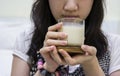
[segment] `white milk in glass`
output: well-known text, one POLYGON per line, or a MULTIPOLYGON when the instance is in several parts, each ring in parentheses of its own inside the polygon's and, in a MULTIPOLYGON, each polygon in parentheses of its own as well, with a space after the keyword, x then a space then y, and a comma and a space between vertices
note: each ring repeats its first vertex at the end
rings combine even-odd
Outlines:
POLYGON ((67 36, 67 41, 69 46, 82 46, 80 45, 84 44, 84 25, 81 25, 77 23, 69 23, 65 22, 67 23, 63 23, 63 25, 61 29, 61 31, 67 33, 68 37, 67 36))
POLYGON ((72 53, 80 52, 81 51, 80 47, 83 43, 84 45, 84 38, 85 40, 84 36, 85 32, 84 34, 85 30, 85 24, 84 20, 82 20, 78 18, 62 18, 62 20, 61 18, 59 22, 63 22, 63 24, 62 28, 58 31, 67 33, 68 36, 67 37, 65 40, 67 40, 68 44, 67 42, 67 46, 58 46, 58 49, 64 49, 69 52, 74 52, 72 53))

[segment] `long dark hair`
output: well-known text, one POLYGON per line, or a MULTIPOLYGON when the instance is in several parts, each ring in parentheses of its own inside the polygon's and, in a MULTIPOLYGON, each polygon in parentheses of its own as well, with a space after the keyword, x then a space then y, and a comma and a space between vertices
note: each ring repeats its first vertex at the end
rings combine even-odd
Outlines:
MULTIPOLYGON (((36 0, 36 1, 33 5, 31 16, 31 17, 33 21, 35 29, 34 27, 34 29, 33 36, 31 42, 31 44, 29 50, 27 54, 36 62, 37 60, 37 51, 39 51, 39 49, 43 47, 43 42, 45 38, 45 37, 48 27, 56 23, 56 22, 52 14, 51 13, 49 6, 48 0, 36 0)), ((94 46, 97 48, 97 57, 101 57, 107 50, 107 48, 108 44, 107 39, 104 35, 101 29, 101 25, 103 20, 104 15, 103 4, 103 0, 94 0, 93 6, 91 11, 89 15, 86 19, 85 26, 85 44, 89 45, 94 46)))

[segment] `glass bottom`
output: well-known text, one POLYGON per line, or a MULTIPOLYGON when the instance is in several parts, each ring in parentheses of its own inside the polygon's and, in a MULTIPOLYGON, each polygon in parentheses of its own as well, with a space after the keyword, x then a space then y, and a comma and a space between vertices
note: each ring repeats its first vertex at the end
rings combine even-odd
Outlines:
POLYGON ((78 46, 58 46, 57 49, 60 50, 58 49, 63 49, 68 52, 71 56, 79 54, 81 55, 86 53, 80 48, 82 47, 78 46))

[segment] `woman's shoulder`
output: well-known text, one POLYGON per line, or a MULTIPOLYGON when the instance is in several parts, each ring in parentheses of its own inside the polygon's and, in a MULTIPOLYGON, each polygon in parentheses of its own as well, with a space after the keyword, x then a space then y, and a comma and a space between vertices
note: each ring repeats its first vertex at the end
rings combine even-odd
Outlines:
POLYGON ((15 46, 15 50, 14 48, 13 54, 16 55, 22 59, 28 62, 29 62, 29 55, 28 57, 27 53, 29 49, 29 45, 30 46, 33 33, 33 28, 34 27, 30 26, 24 29, 23 30, 18 36, 16 39, 15 46))
POLYGON ((114 53, 119 52, 120 46, 120 35, 118 34, 109 33, 105 33, 105 35, 108 41, 108 51, 109 49, 110 53, 114 53))
POLYGON ((23 30, 20 34, 20 36, 21 36, 26 39, 27 39, 31 38, 33 34, 34 28, 33 26, 29 26, 24 29, 23 30))
POLYGON ((31 41, 33 33, 33 28, 34 27, 30 26, 24 29, 23 30, 18 36, 16 39, 16 43, 19 44, 17 43, 21 44, 18 46, 23 46, 27 48, 29 48, 25 46, 28 45, 32 42, 31 41), (23 44, 25 45, 22 45, 23 44))
POLYGON ((104 35, 107 37, 108 41, 108 43, 111 43, 120 42, 120 35, 119 34, 107 33, 104 35))

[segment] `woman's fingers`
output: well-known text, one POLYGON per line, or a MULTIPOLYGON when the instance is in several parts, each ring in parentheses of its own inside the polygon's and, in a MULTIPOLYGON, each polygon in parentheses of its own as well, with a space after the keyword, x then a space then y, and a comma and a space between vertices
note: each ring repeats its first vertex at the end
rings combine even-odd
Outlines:
POLYGON ((52 59, 53 58, 59 65, 63 65, 63 62, 56 48, 51 52, 52 59))
POLYGON ((92 46, 84 45, 81 46, 82 48, 86 53, 85 55, 77 55, 72 57, 64 50, 63 49, 59 50, 60 53, 63 57, 66 63, 69 65, 83 64, 84 62, 88 62, 93 59, 94 56, 95 58, 96 54, 96 48, 92 46))
POLYGON ((48 31, 46 35, 46 39, 65 39, 67 36, 67 34, 63 32, 60 32, 48 31))
POLYGON ((81 47, 83 51, 85 51, 87 54, 92 55, 96 55, 97 49, 95 47, 86 45, 82 45, 81 47))
POLYGON ((50 57, 50 53, 49 55, 50 51, 52 51, 54 47, 55 46, 48 46, 50 47, 45 47, 41 48, 39 52, 40 52, 40 53, 45 59, 49 59, 50 57))
POLYGON ((56 63, 60 65, 64 65, 68 64, 69 65, 84 64, 84 62, 88 62, 94 58, 95 56, 96 58, 96 48, 92 46, 84 45, 82 45, 81 48, 87 53, 89 54, 85 55, 87 54, 83 55, 77 55, 72 57, 68 54, 70 53, 68 53, 64 50, 62 49, 58 50, 55 46, 45 47, 40 50, 41 55, 45 58, 46 61, 51 61, 52 58, 56 63), (61 54, 62 56, 63 57, 60 56, 61 54))
POLYGON ((61 21, 60 23, 58 23, 52 26, 48 27, 48 31, 55 31, 61 28, 63 24, 61 21))
POLYGON ((53 45, 59 46, 58 45, 64 46, 67 45, 67 41, 63 40, 58 40, 48 39, 46 42, 47 47, 48 46, 53 45))
POLYGON ((56 32, 56 30, 60 29, 62 27, 62 23, 59 23, 52 26, 51 26, 48 28, 48 32, 46 33, 45 40, 44 40, 44 46, 56 45, 57 44, 57 45, 61 45, 61 44, 63 45, 67 43, 63 41, 62 43, 60 42, 60 40, 65 40, 67 38, 67 34, 63 32, 56 32), (58 41, 57 43, 56 41, 58 41), (57 40, 55 41, 55 40, 57 40), (55 42, 55 43, 54 42, 55 42))
POLYGON ((54 72, 59 65, 59 64, 55 62, 53 58, 52 58, 50 53, 54 50, 55 46, 47 46, 49 47, 45 47, 41 48, 39 52, 40 52, 45 61, 45 63, 43 65, 44 69, 46 69, 51 72, 54 72))
POLYGON ((46 37, 44 42, 44 46, 55 45, 66 45, 67 43, 68 42, 64 40, 68 37, 67 36, 65 33, 61 32, 55 32, 49 31, 51 32, 47 32, 46 37), (57 41, 58 41, 58 42, 57 43, 57 41))
POLYGON ((80 64, 84 64, 82 63, 87 62, 91 61, 95 56, 96 58, 96 53, 97 51, 95 47, 86 45, 82 45, 81 47, 84 52, 85 50, 85 55, 79 55, 72 57, 75 61, 76 59, 75 63, 80 64))
POLYGON ((62 56, 67 64, 71 65, 75 65, 73 64, 74 62, 72 60, 71 56, 64 50, 62 49, 60 49, 59 52, 62 56))

